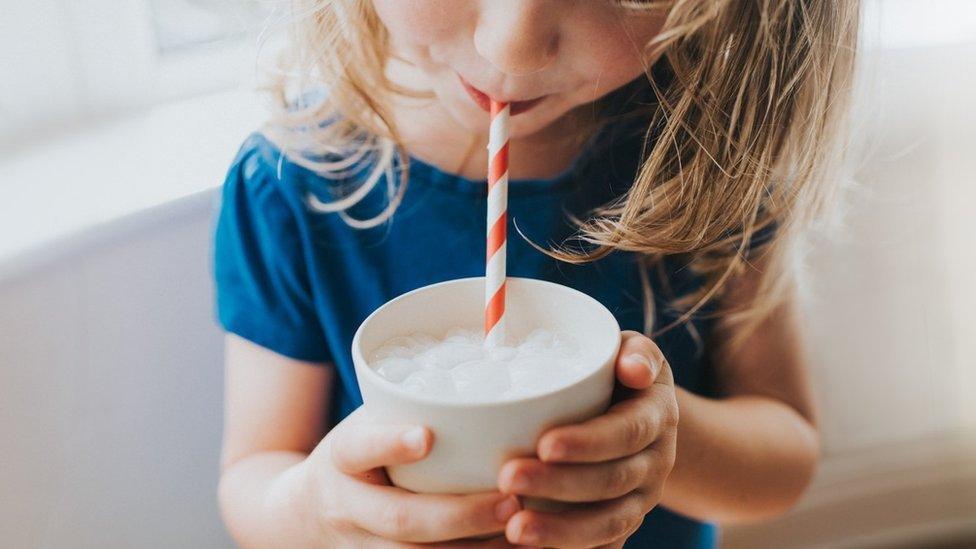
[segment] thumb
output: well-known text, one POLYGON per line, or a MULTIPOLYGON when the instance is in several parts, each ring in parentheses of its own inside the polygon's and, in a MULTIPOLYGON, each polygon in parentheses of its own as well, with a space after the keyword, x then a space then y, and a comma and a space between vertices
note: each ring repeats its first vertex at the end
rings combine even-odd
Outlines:
POLYGON ((661 371, 664 360, 663 354, 655 343, 644 335, 634 331, 624 331, 622 335, 622 340, 615 367, 616 376, 620 383, 629 388, 638 390, 645 389, 651 386, 661 371))
POLYGON ((341 430, 332 441, 331 450, 332 461, 337 469, 349 475, 359 475, 381 467, 418 461, 428 454, 432 445, 433 434, 427 427, 407 425, 384 425, 358 421, 354 427, 341 430))

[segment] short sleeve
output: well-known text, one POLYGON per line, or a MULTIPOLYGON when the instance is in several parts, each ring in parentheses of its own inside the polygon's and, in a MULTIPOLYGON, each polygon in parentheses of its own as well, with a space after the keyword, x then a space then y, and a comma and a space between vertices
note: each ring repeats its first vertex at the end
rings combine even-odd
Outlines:
POLYGON ((327 342, 316 311, 303 242, 302 227, 292 205, 300 202, 288 200, 285 184, 278 180, 276 169, 268 149, 271 145, 259 136, 254 136, 245 143, 227 174, 220 196, 214 235, 213 267, 217 320, 224 329, 280 354, 303 361, 324 362, 330 360, 327 342))

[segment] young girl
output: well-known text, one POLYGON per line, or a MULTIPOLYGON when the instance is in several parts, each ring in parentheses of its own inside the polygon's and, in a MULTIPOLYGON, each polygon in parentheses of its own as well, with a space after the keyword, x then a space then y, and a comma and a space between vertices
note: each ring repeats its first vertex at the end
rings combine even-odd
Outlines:
POLYGON ((245 143, 227 176, 216 234, 215 271, 219 319, 226 330, 226 420, 219 499, 232 537, 244 546, 395 547, 434 543, 455 547, 712 547, 718 542, 715 524, 755 520, 784 512, 803 494, 818 460, 818 438, 791 290, 789 251, 826 197, 824 180, 851 68, 857 13, 853 0, 676 0, 665 2, 594 0, 308 0, 297 5, 292 63, 282 74, 279 117, 245 143), (550 280, 581 290, 606 304, 624 329, 616 369, 618 385, 611 409, 591 421, 552 429, 538 439, 537 456, 510 460, 499 472, 497 491, 468 495, 418 495, 390 485, 383 467, 423 459, 438 439, 424 426, 380 427, 365 421, 350 354, 351 337, 363 319, 383 303, 414 288, 449 279, 484 275, 488 98, 511 102, 508 274, 550 280), (522 495, 575 503, 559 514, 521 508, 522 495))

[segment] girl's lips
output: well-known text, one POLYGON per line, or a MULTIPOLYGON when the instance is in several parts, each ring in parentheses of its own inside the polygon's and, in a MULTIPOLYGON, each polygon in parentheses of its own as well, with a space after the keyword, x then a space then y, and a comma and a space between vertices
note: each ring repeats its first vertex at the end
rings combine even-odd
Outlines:
MULTIPOLYGON (((490 112, 490 102, 491 98, 485 93, 471 85, 460 76, 460 80, 465 90, 477 105, 486 112, 490 112)), ((527 111, 539 104, 546 96, 544 95, 539 97, 527 100, 509 102, 510 108, 510 115, 513 116, 527 111)))

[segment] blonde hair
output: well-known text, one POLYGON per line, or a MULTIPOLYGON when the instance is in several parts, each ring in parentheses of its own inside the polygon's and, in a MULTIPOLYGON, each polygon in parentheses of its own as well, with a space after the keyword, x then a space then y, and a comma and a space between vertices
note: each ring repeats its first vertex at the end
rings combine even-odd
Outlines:
MULTIPOLYGON (((645 146, 633 184, 623 196, 592 211, 587 219, 573 219, 579 229, 574 238, 590 248, 579 252, 563 244, 547 249, 531 244, 554 258, 576 264, 597 260, 616 250, 635 252, 641 265, 647 335, 654 335, 688 320, 707 303, 722 295, 730 278, 749 268, 749 259, 761 255, 764 265, 753 301, 717 312, 726 327, 734 327, 739 341, 780 303, 789 285, 790 252, 799 236, 823 210, 831 195, 830 173, 839 155, 839 131, 849 94, 858 19, 857 0, 679 0, 664 2, 617 2, 628 8, 666 10, 666 20, 659 34, 643 47, 645 57, 665 64, 670 77, 662 84, 645 71, 656 102, 634 106, 633 114, 646 119, 645 146), (667 255, 682 254, 706 282, 692 294, 674 297, 672 304, 684 313, 669 326, 653 327, 654 301, 647 273, 667 255), (758 230, 773 236, 754 243, 758 230)), ((369 170, 362 184, 326 203, 312 197, 314 209, 339 213, 351 226, 365 228, 383 223, 394 212, 408 183, 409 163, 389 113, 392 94, 418 95, 418 91, 402 89, 386 78, 384 69, 389 58, 388 37, 369 0, 295 0, 297 14, 289 58, 274 87, 281 109, 264 131, 295 162, 332 179, 341 179, 360 169, 369 170), (389 205, 378 217, 356 220, 346 212, 382 181, 386 181, 389 205), (295 104, 295 93, 327 86, 328 93, 311 104, 295 104)))

